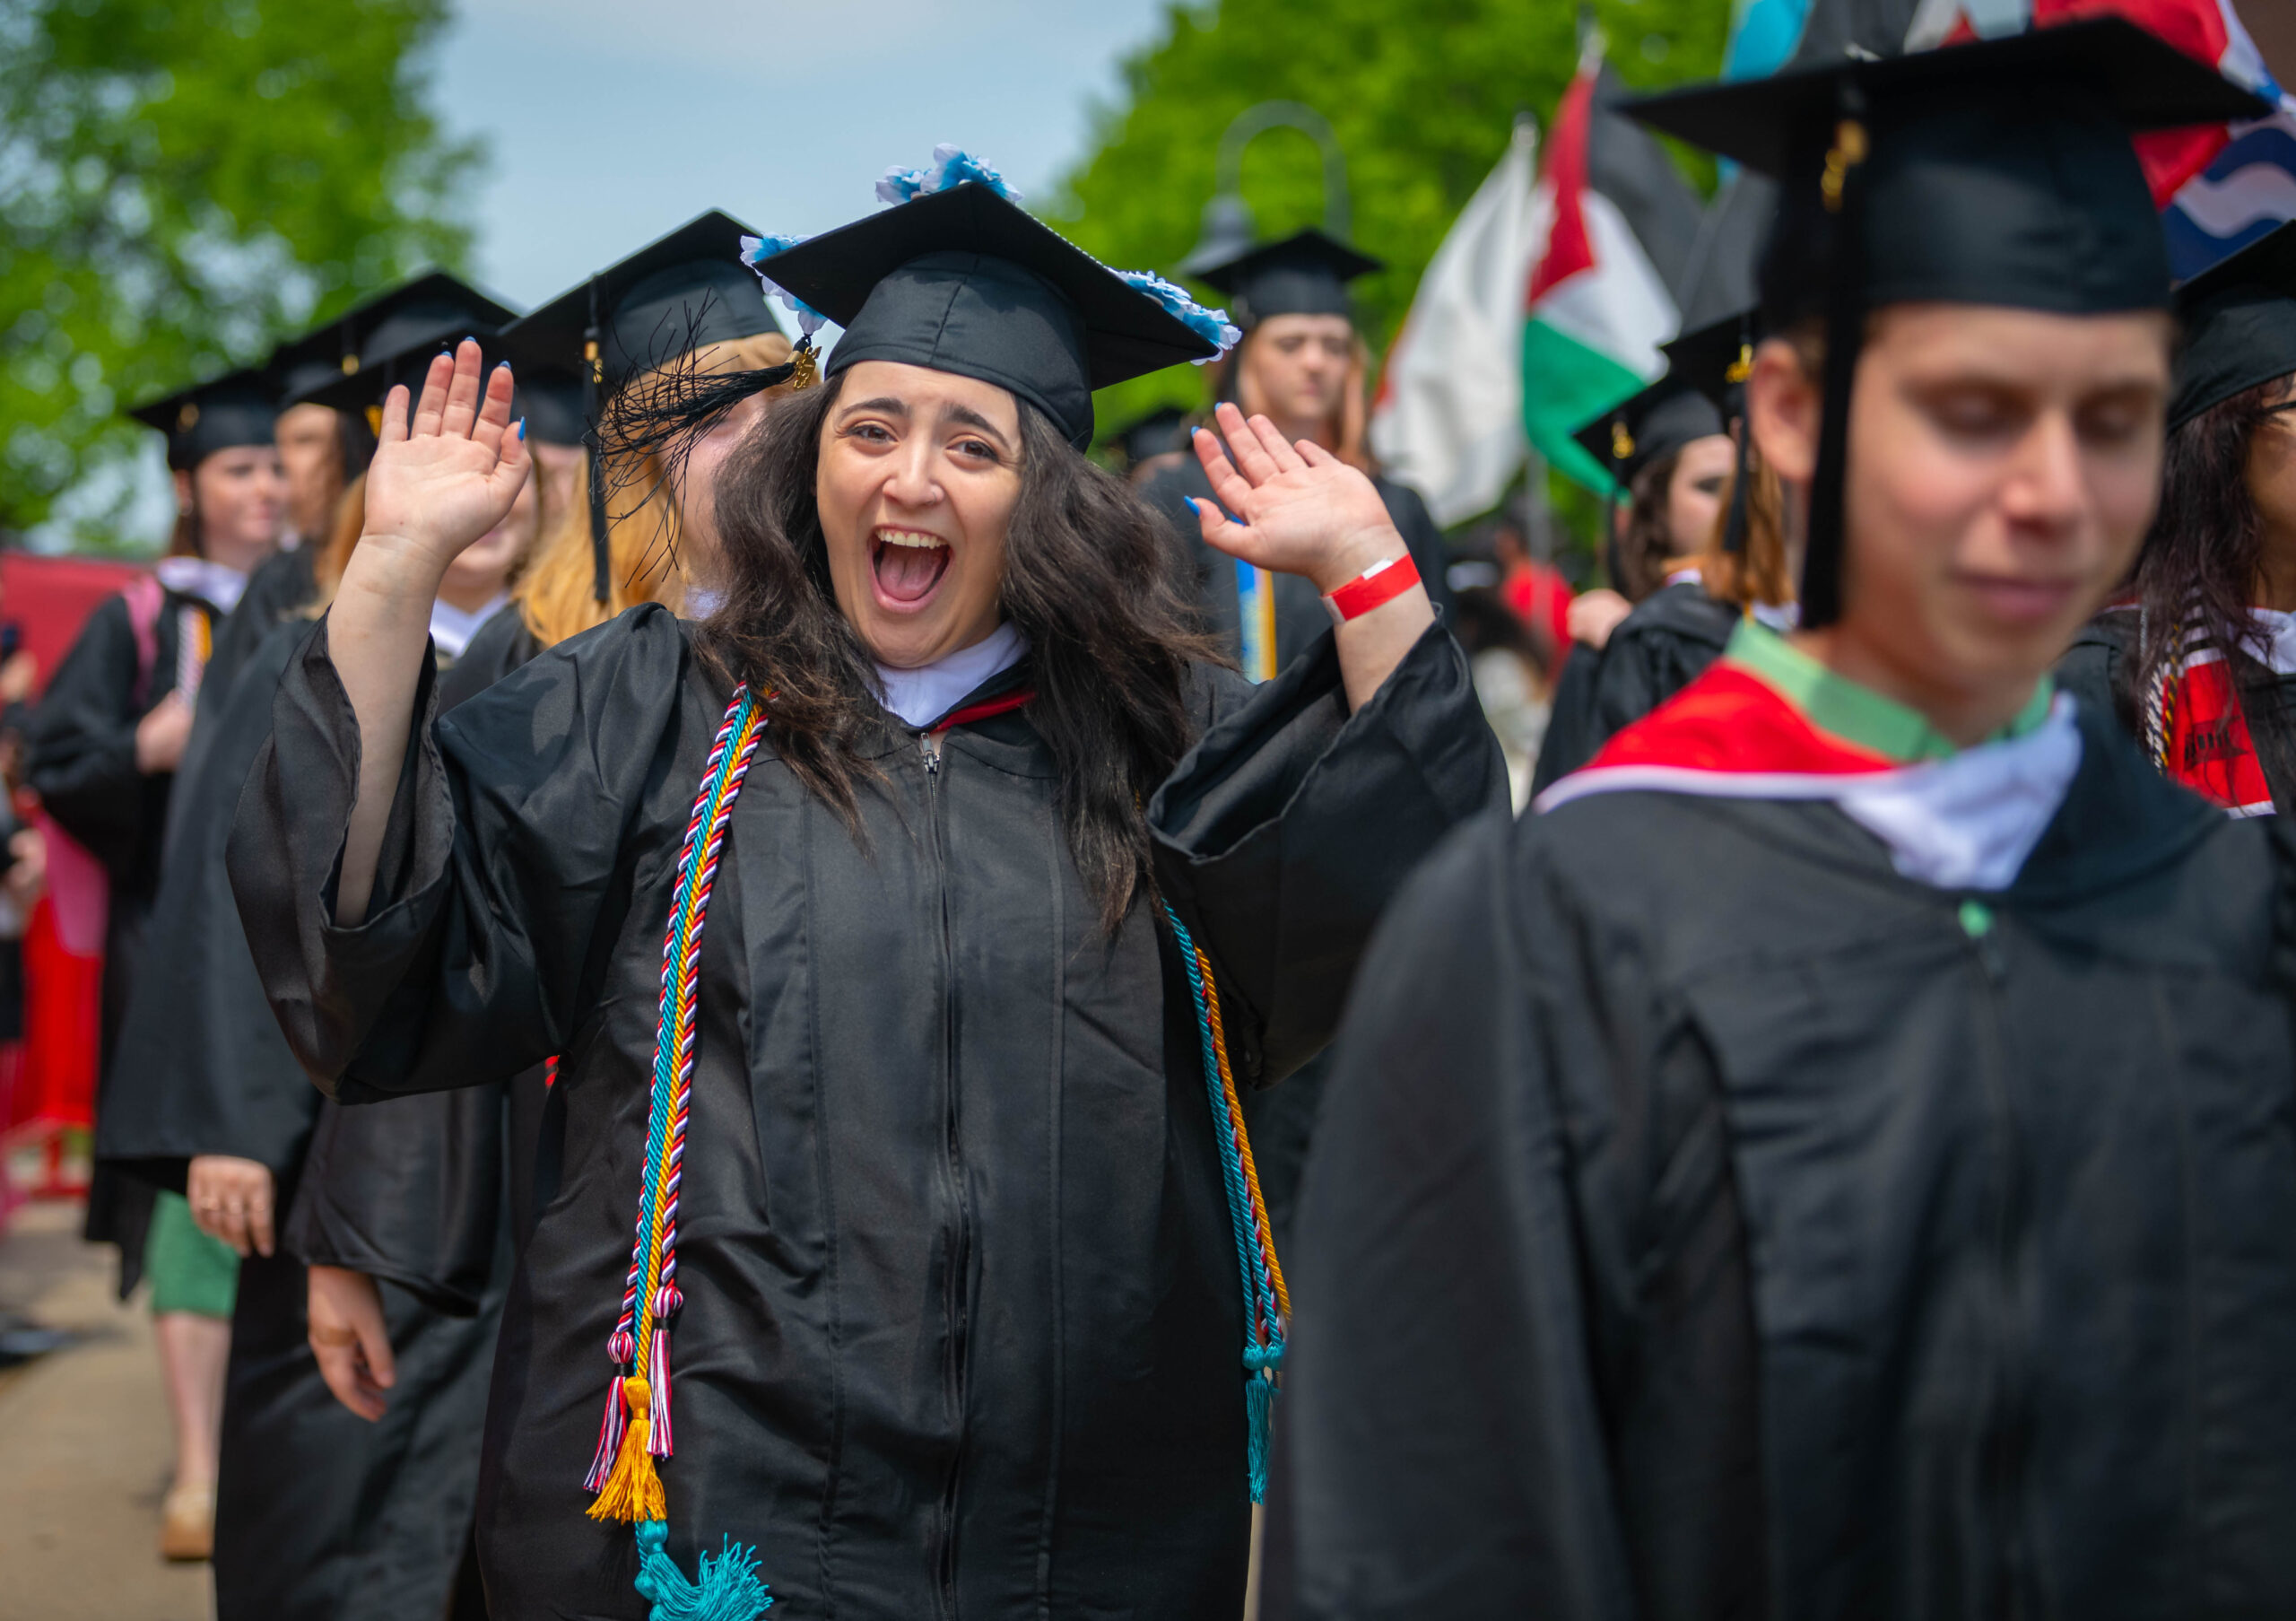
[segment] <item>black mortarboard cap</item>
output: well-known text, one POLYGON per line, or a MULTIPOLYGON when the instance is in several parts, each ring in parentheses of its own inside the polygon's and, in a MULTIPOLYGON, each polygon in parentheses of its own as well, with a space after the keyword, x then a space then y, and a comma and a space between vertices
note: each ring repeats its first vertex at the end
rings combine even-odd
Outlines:
POLYGON ((631 377, 708 345, 779 331, 756 277, 741 265, 741 242, 750 229, 729 215, 714 210, 703 214, 546 302, 519 323, 523 337, 556 352, 570 349, 579 359, 594 328, 599 344, 597 383, 609 393, 631 377))
POLYGON ((512 407, 514 419, 526 421, 528 437, 547 443, 578 447, 585 442, 587 428, 582 377, 583 346, 581 336, 519 320, 502 328, 488 349, 491 356, 510 362, 517 386, 512 407))
POLYGON ((865 359, 915 364, 997 384, 1036 406, 1080 449, 1091 442, 1093 391, 1178 362, 1211 358, 1220 348, 1164 306, 981 182, 969 180, 900 204, 758 261, 758 272, 845 328, 827 363, 831 375, 865 359))
POLYGON ((1350 281, 1384 267, 1383 262, 1310 227, 1282 240, 1257 245, 1234 258, 1195 272, 1197 278, 1226 296, 1231 318, 1247 331, 1271 317, 1290 314, 1314 315, 1334 314, 1352 318, 1353 309, 1345 287, 1350 281))
POLYGON ((496 339, 496 324, 477 319, 466 311, 440 331, 417 331, 411 340, 388 350, 369 344, 358 370, 339 375, 301 396, 298 403, 317 404, 342 411, 376 413, 393 387, 404 384, 413 393, 420 391, 430 362, 439 354, 451 353, 463 337, 475 337, 490 344, 496 339))
POLYGON ((1658 345, 1668 364, 1667 377, 1698 389, 1715 405, 1725 422, 1740 414, 1740 389, 1750 369, 1752 350, 1761 333, 1758 311, 1749 309, 1722 318, 1658 345))
POLYGON ((283 408, 303 402, 307 396, 342 375, 343 341, 334 322, 281 344, 274 348, 265 365, 283 408))
POLYGON ((1112 434, 1104 442, 1120 449, 1127 467, 1135 467, 1152 458, 1186 448, 1189 440, 1189 414, 1177 405, 1165 405, 1135 420, 1112 434))
POLYGON ((2266 104, 2136 25, 2112 17, 2047 28, 2005 39, 1668 93, 1622 107, 1630 116, 1778 179, 1781 200, 1761 273, 1762 313, 1774 332, 1820 312, 1826 321, 1825 404, 1801 596, 1805 624, 1821 627, 1839 616, 1841 514, 1848 397, 1867 311, 1893 302, 1946 301, 2086 316, 2166 307, 2170 298, 2167 251, 2146 182, 2128 138, 2134 132, 2264 116, 2266 104))
POLYGON ((422 274, 344 312, 291 346, 298 370, 309 381, 288 393, 282 405, 309 402, 354 409, 379 403, 394 383, 417 381, 404 372, 408 360, 418 357, 423 364, 439 349, 465 336, 489 334, 517 315, 515 309, 448 273, 436 271, 422 274), (333 374, 322 377, 308 361, 332 347, 333 374), (344 379, 362 379, 345 393, 344 379))
MULTIPOLYGON (((740 256, 749 228, 722 211, 707 211, 552 299, 516 324, 516 334, 506 334, 507 346, 542 356, 574 355, 578 391, 575 404, 586 429, 598 423, 605 399, 632 377, 665 366, 698 349, 779 330, 755 276, 744 268, 740 256)), ((597 601, 609 600, 610 566, 604 458, 590 458, 588 495, 597 601)))
POLYGON ((2285 223, 2179 286, 2175 298, 2185 336, 2167 419, 2171 431, 2222 402, 2257 386, 2296 372, 2296 222, 2285 223))
POLYGON ((132 409, 128 415, 165 435, 167 466, 173 470, 190 470, 212 453, 243 446, 272 446, 277 410, 276 390, 265 372, 245 368, 193 386, 132 409))
POLYGON ((1695 440, 1724 433, 1726 429, 1715 402, 1692 383, 1669 374, 1573 431, 1572 437, 1625 490, 1645 467, 1695 440))

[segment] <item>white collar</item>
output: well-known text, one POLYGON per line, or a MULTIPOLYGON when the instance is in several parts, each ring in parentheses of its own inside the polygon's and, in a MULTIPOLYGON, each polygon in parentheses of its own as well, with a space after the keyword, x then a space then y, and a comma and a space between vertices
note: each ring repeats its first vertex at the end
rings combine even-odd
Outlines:
POLYGON ((1835 800, 1840 809, 1883 841, 1900 874, 1941 888, 1997 891, 2009 887, 2060 807, 2081 763, 2082 745, 2072 694, 2059 693, 2043 724, 2022 736, 1980 745, 1939 760, 1845 783, 1835 800))
POLYGON ((1972 746, 1944 758, 1866 771, 1752 770, 1663 764, 1594 765, 1560 780, 1535 801, 1535 812, 1544 813, 1578 798, 1616 791, 1657 791, 1720 798, 1830 801, 1882 841, 1900 875, 1942 888, 1997 891, 2010 886, 2056 815, 2079 768, 2082 743, 2072 694, 2058 693, 2043 724, 2021 736, 1972 746))
POLYGON ((1702 584, 1702 570, 1697 566, 1688 566, 1677 570, 1665 576, 1661 585, 1669 587, 1678 584, 1702 584))
POLYGON ((499 593, 475 611, 459 610, 442 599, 434 599, 430 618, 430 634, 439 651, 449 658, 459 658, 481 625, 508 602, 508 593, 499 593))
POLYGON ((875 665, 885 708, 910 728, 922 729, 948 713, 959 702, 984 683, 1018 662, 1030 649, 1026 637, 1011 622, 1004 622, 985 640, 952 653, 934 663, 913 669, 897 669, 875 665))
POLYGON ((196 555, 179 554, 164 557, 155 565, 154 573, 164 587, 181 595, 195 597, 228 614, 237 605, 247 583, 246 573, 196 555))
POLYGON ((2296 675, 2296 613, 2252 607, 2248 614, 2265 641, 2263 660, 2274 674, 2279 675, 2296 675))

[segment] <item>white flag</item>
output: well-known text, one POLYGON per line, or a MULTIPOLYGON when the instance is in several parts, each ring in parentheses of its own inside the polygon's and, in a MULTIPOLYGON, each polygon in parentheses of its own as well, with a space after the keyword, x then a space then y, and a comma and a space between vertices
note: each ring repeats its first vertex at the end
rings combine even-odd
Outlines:
POLYGON ((1425 271, 1403 327, 1389 353, 1370 428, 1370 445, 1387 472, 1421 492, 1437 523, 1447 527, 1494 508, 1526 458, 1521 372, 1525 302, 1531 264, 1547 229, 1535 207, 1536 133, 1527 118, 1518 122, 1505 156, 1466 205, 1425 271))

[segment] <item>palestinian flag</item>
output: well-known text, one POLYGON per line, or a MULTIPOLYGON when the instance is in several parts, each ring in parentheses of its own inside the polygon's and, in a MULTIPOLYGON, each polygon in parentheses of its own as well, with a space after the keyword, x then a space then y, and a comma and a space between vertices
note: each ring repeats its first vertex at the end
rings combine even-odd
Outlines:
POLYGON ((1634 393, 1665 370, 1658 346, 1679 331, 1679 314, 1672 291, 1687 266, 1700 215, 1699 200, 1653 136, 1611 109, 1620 92, 1614 75, 1590 51, 1562 100, 1547 140, 1534 212, 1548 223, 1530 275, 1522 352, 1524 427, 1533 446, 1552 465, 1591 490, 1608 492, 1608 474, 1570 436, 1572 431, 1634 393))

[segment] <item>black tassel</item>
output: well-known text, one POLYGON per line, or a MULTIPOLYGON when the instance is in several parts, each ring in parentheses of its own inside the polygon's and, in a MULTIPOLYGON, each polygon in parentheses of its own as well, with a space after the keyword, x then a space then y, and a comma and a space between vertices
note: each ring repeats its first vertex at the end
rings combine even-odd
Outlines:
POLYGON ((1751 371, 1752 336, 1751 319, 1742 320, 1740 354, 1726 373, 1726 419, 1735 423, 1734 469, 1731 497, 1721 547, 1726 555, 1740 556, 1746 551, 1750 427, 1745 410, 1745 381, 1751 371))
POLYGON ((1825 206, 1838 219, 1827 312, 1821 438, 1810 499, 1809 524, 1801 588, 1801 624, 1805 628, 1819 629, 1838 620, 1841 610, 1847 440, 1852 390, 1865 322, 1863 217, 1865 191, 1862 171, 1868 144, 1862 89, 1845 78, 1836 133, 1821 181, 1825 206))
POLYGON ((593 553, 595 600, 603 606, 610 602, 612 594, 611 567, 606 507, 606 487, 603 436, 601 432, 602 353, 598 310, 598 283, 594 277, 588 290, 589 304, 583 375, 583 407, 587 431, 588 458, 587 494, 593 553))

